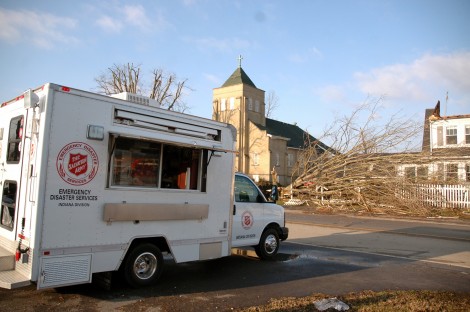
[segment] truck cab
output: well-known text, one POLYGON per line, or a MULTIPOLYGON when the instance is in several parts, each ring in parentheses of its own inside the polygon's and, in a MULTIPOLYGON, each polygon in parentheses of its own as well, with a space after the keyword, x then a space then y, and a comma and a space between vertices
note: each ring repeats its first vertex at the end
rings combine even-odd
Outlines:
POLYGON ((264 260, 272 260, 276 255, 279 248, 279 242, 287 239, 288 235, 288 229, 285 225, 285 215, 283 207, 267 200, 261 191, 257 186, 247 175, 240 173, 236 173, 234 184, 234 201, 232 231, 232 247, 245 247, 250 246, 254 248, 258 257, 264 260))

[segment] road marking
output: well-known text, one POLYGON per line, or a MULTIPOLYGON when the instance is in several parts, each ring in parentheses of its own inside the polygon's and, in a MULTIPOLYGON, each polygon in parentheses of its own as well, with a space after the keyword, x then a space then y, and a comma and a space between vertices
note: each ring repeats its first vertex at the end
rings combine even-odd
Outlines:
POLYGON ((297 242, 290 240, 285 242, 289 244, 304 245, 322 248, 342 251, 346 251, 356 253, 366 254, 400 259, 409 261, 430 263, 434 264, 447 265, 455 267, 461 267, 465 268, 470 269, 470 265, 461 265, 453 263, 437 261, 435 260, 419 259, 408 257, 393 255, 364 251, 360 251, 351 249, 335 247, 328 246, 322 245, 318 245, 311 243, 305 243, 297 242))

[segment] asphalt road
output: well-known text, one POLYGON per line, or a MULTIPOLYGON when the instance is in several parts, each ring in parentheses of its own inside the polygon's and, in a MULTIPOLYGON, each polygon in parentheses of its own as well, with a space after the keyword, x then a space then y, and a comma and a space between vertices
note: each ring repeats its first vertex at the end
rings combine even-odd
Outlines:
POLYGON ((176 264, 169 259, 159 283, 152 287, 135 290, 118 283, 110 290, 105 290, 93 284, 38 291, 33 286, 16 290, 0 290, 0 311, 109 311, 118 309, 122 311, 229 311, 234 308, 264 304, 272 298, 295 296, 304 296, 314 293, 324 293, 332 296, 361 290, 418 289, 470 292, 470 224, 453 221, 449 222, 394 220, 337 216, 307 215, 289 212, 287 216, 290 238, 282 243, 278 260, 270 262, 259 261, 250 251, 217 260, 182 264, 176 264))

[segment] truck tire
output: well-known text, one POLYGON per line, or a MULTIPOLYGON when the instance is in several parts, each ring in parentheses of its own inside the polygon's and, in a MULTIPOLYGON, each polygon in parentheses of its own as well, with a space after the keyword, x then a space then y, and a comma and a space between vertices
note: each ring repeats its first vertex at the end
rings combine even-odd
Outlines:
POLYGON ((276 230, 272 228, 267 228, 263 233, 260 240, 259 244, 255 247, 255 251, 258 257, 263 260, 273 260, 277 253, 279 248, 279 236, 276 230))
POLYGON ((154 284, 161 275, 163 268, 163 256, 159 248, 152 244, 146 243, 137 246, 129 253, 125 262, 124 271, 124 277, 126 281, 131 287, 136 288, 147 286, 154 284))

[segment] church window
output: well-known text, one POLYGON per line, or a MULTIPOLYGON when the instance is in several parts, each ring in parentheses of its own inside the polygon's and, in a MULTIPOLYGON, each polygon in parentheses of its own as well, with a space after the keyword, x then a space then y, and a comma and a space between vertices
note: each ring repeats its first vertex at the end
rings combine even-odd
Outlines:
POLYGON ((292 167, 294 164, 294 155, 290 153, 288 154, 287 155, 287 163, 288 167, 292 167))
POLYGON ((230 110, 234 110, 235 108, 235 99, 236 98, 232 97, 230 99, 230 110))
POLYGON ((256 100, 255 103, 255 112, 259 112, 260 110, 260 104, 258 100, 256 100))
POLYGON ((226 109, 226 100, 227 99, 223 98, 221 100, 221 111, 225 111, 226 109))
POLYGON ((276 166, 280 166, 280 157, 279 153, 277 153, 275 154, 276 158, 276 166))
POLYGON ((254 166, 258 166, 259 164, 259 153, 253 153, 253 164, 254 166))
POLYGON ((253 109, 253 100, 254 99, 250 98, 248 100, 248 110, 252 111, 253 109))

